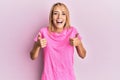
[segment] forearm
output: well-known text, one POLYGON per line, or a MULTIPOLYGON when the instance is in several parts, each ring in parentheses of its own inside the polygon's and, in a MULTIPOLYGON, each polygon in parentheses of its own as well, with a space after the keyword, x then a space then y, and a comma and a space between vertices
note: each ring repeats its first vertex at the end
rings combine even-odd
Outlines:
POLYGON ((81 43, 80 45, 76 46, 76 49, 78 54, 81 58, 85 58, 86 54, 86 51, 82 45, 81 43))
POLYGON ((38 56, 40 50, 40 46, 38 46, 37 41, 34 45, 34 46, 31 52, 30 51, 30 56, 32 60, 36 59, 38 56))

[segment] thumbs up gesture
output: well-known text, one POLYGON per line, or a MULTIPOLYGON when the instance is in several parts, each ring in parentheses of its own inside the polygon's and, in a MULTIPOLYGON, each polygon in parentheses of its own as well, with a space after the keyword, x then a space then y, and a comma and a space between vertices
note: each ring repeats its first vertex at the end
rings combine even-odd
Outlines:
POLYGON ((71 45, 74 46, 79 46, 80 45, 80 41, 78 37, 79 33, 77 33, 74 38, 70 38, 69 40, 71 45))
POLYGON ((38 45, 41 47, 39 48, 43 48, 46 47, 47 43, 47 41, 44 37, 43 39, 40 35, 38 35, 38 40, 37 38, 38 45))

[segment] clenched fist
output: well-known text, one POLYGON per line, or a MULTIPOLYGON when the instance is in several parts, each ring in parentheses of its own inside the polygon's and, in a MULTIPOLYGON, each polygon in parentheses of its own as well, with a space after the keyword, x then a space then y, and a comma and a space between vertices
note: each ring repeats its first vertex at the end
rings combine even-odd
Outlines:
POLYGON ((44 37, 43 39, 40 35, 38 35, 38 40, 37 38, 38 45, 41 47, 39 48, 43 48, 46 47, 47 43, 47 41, 44 37))
POLYGON ((77 33, 74 38, 70 38, 69 40, 71 45, 74 46, 79 46, 80 45, 80 41, 78 37, 79 34, 77 33))

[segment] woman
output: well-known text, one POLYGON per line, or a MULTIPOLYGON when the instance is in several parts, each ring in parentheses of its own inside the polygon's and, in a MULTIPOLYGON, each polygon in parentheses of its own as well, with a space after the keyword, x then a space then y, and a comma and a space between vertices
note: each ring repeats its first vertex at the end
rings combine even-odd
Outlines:
POLYGON ((73 67, 73 61, 74 47, 76 48, 78 55, 82 58, 84 58, 86 54, 86 51, 81 41, 81 38, 77 31, 74 27, 70 26, 70 22, 69 13, 68 9, 65 4, 61 3, 55 3, 52 7, 50 12, 49 19, 49 26, 41 29, 38 34, 34 39, 35 43, 31 52, 30 51, 31 59, 33 60, 37 58, 40 50, 43 49, 44 57, 44 69, 43 71, 41 80, 75 80, 75 77, 73 67))

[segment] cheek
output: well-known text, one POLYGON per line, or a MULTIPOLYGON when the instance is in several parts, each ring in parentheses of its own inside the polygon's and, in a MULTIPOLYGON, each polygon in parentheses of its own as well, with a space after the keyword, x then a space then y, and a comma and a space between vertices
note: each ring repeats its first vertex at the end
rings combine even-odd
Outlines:
POLYGON ((62 18, 65 20, 66 22, 66 16, 62 18))
POLYGON ((57 16, 53 15, 53 20, 56 20, 57 18, 57 16))
POLYGON ((56 20, 56 19, 54 16, 52 20, 53 22, 54 24, 56 20))
POLYGON ((66 23, 66 17, 64 20, 64 23, 66 23))
POLYGON ((52 22, 54 23, 52 24, 56 24, 56 18, 53 18, 52 22))

